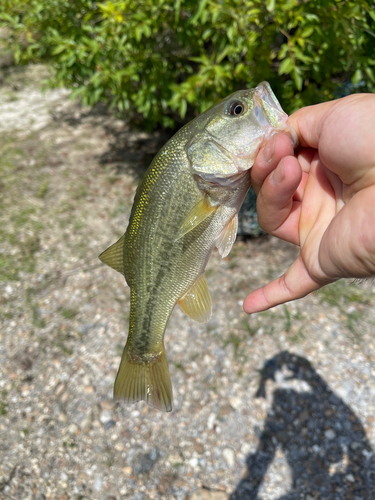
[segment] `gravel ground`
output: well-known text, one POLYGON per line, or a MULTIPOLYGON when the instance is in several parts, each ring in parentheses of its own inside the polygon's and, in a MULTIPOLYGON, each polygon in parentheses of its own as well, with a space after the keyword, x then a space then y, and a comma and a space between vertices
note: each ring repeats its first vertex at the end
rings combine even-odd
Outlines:
POLYGON ((149 161, 167 137, 161 133, 147 134, 131 131, 127 125, 99 110, 84 109, 69 100, 65 89, 39 93, 39 82, 46 72, 40 65, 4 72, 0 96, 0 197, 0 498, 30 500, 69 499, 274 500, 366 500, 375 498, 375 428, 374 283, 339 282, 294 303, 248 317, 241 311, 245 293, 282 273, 297 255, 297 248, 268 236, 236 243, 229 257, 223 260, 215 252, 207 268, 207 278, 213 301, 213 317, 207 325, 197 324, 176 307, 165 334, 175 400, 174 410, 166 415, 140 403, 130 406, 111 400, 113 385, 126 337, 130 293, 122 277, 99 262, 96 256, 124 232, 136 186, 149 161))

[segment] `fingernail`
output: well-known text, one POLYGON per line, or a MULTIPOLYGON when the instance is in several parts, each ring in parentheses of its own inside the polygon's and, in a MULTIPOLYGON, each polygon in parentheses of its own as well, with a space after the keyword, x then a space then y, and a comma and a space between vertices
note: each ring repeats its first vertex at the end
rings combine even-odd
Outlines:
POLYGON ((272 182, 276 185, 280 184, 283 181, 284 177, 284 168, 283 159, 273 172, 271 176, 271 178, 272 182))
POLYGON ((277 136, 273 135, 264 148, 261 154, 262 160, 266 162, 270 162, 272 159, 274 153, 275 145, 275 141, 276 137, 277 136))

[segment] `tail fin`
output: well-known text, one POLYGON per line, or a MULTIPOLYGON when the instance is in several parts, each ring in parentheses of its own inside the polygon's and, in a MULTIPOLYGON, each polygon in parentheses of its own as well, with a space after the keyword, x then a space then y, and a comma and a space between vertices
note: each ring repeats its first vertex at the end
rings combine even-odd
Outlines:
POLYGON ((168 412, 172 410, 173 397, 167 357, 164 345, 158 354, 151 356, 134 355, 125 349, 115 383, 114 390, 114 398, 123 400, 128 403, 133 403, 142 400, 146 401, 149 405, 159 410, 168 412))

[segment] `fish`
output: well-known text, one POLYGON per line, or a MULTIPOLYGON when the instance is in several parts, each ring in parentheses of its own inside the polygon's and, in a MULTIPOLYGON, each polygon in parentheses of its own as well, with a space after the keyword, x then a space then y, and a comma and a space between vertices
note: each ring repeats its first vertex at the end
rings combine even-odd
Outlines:
POLYGON ((211 319, 212 305, 204 269, 215 246, 223 258, 228 255, 236 238, 238 223, 238 212, 251 185, 250 171, 259 150, 274 133, 281 130, 287 133, 296 145, 296 134, 287 123, 288 116, 281 107, 269 84, 263 81, 255 88, 235 92, 181 128, 162 148, 152 161, 136 192, 127 229, 122 237, 99 256, 100 260, 123 275, 130 289, 130 305, 129 332, 114 386, 114 397, 130 404, 144 399, 151 407, 168 412, 172 410, 173 402, 172 387, 164 341, 164 334, 168 320, 176 304, 190 317, 203 324, 211 319))

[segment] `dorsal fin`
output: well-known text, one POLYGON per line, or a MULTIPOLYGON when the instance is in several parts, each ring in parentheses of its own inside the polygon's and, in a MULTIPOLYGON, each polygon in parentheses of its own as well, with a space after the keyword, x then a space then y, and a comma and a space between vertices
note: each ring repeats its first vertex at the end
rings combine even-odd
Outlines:
POLYGON ((124 275, 124 264, 123 260, 124 248, 124 241, 125 235, 123 235, 117 242, 112 245, 99 255, 99 259, 104 263, 110 267, 124 275))
POLYGON ((234 242, 236 238, 238 227, 238 215, 236 214, 229 222, 223 230, 220 235, 216 243, 216 246, 222 258, 226 257, 230 252, 234 242))
POLYGON ((194 320, 204 324, 210 320, 212 311, 211 299, 205 275, 203 273, 196 281, 186 294, 178 301, 178 303, 183 311, 194 320))

